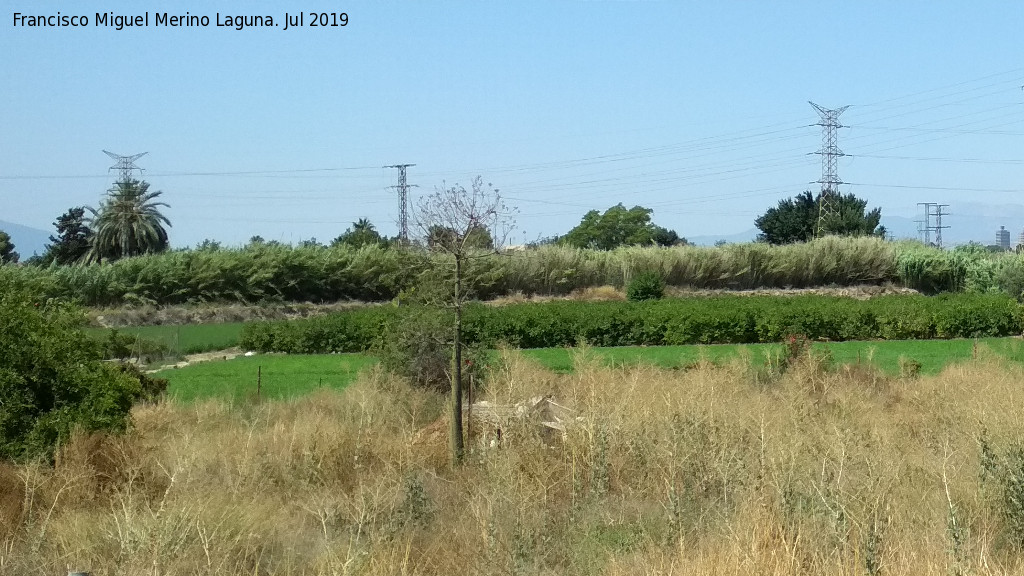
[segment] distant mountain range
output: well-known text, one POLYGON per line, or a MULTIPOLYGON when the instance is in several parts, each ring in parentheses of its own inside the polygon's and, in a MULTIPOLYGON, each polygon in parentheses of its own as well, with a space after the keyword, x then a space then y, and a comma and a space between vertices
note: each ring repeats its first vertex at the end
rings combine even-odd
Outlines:
POLYGON ((45 231, 1 220, 0 221, 0 230, 6 232, 10 235, 15 247, 15 251, 19 253, 21 260, 27 259, 34 254, 42 255, 45 251, 45 248, 49 241, 50 232, 45 231))

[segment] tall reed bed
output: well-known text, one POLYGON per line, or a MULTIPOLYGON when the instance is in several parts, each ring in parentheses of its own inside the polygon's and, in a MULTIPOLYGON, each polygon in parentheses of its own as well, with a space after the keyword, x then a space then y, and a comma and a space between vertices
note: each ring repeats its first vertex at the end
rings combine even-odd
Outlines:
MULTIPOLYGON (((628 247, 607 251, 551 246, 476 259, 468 274, 468 284, 479 298, 491 298, 509 294, 563 295, 582 289, 607 285, 624 287, 635 274, 651 271, 661 275, 668 285, 682 288, 715 289, 794 288, 894 283, 930 293, 953 291, 1005 291, 1018 298, 1024 290, 1024 261, 1015 254, 992 255, 978 250, 943 251, 913 243, 893 243, 874 238, 828 237, 808 243, 778 246, 757 243, 731 244, 718 247, 628 247)), ((443 257, 412 249, 298 247, 267 245, 242 249, 211 251, 181 251, 131 258, 104 265, 43 268, 23 267, 0 267, 0 277, 11 276, 35 282, 44 296, 73 298, 88 306, 111 306, 127 304, 172 304, 206 302, 332 302, 342 300, 378 301, 391 299, 414 286, 421 272, 445 267, 443 257)))

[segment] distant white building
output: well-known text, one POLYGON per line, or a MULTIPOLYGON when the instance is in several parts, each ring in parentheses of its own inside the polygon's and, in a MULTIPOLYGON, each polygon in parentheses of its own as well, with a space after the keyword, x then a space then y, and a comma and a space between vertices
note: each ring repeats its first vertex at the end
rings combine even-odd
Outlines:
POLYGON ((1011 246, 1010 241, 1011 235, 1009 230, 1006 230, 1004 226, 1000 226, 1000 228, 996 234, 996 244, 1003 250, 1010 250, 1011 246))

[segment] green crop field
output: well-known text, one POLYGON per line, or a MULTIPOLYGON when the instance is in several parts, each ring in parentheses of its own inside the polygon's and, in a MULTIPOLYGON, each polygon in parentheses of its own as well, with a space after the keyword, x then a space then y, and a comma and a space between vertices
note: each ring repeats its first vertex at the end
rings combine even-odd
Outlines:
MULTIPOLYGON (((123 327, 115 329, 122 335, 135 336, 162 344, 173 354, 178 355, 226 349, 238 345, 240 335, 244 324, 240 322, 234 323, 220 323, 123 327)), ((105 338, 111 329, 97 328, 87 328, 86 332, 98 338, 105 338)))
MULTIPOLYGON (((261 373, 261 398, 282 398, 300 396, 321 386, 341 389, 354 381, 360 371, 375 364, 377 359, 365 354, 330 354, 326 355, 262 355, 231 360, 205 362, 182 368, 161 370, 156 376, 169 379, 169 395, 183 401, 214 397, 236 400, 255 398, 258 369, 261 373)), ((922 374, 935 374, 948 364, 969 359, 976 353, 980 355, 992 354, 1024 363, 1024 342, 1016 338, 989 338, 976 341, 968 339, 954 340, 844 342, 813 345, 818 349, 828 348, 836 364, 871 363, 891 375, 899 374, 900 357, 920 361, 922 374)), ((767 344, 733 345, 592 348, 588 350, 608 364, 617 365, 645 362, 666 368, 679 368, 703 358, 713 362, 726 362, 744 355, 753 363, 763 363, 769 356, 783 354, 783 345, 767 344)), ((525 356, 556 372, 572 372, 576 350, 568 347, 522 350, 525 356)))
MULTIPOLYGON (((870 363, 890 374, 898 374, 901 356, 921 362, 921 373, 935 374, 948 364, 970 358, 975 354, 975 340, 969 339, 950 340, 858 341, 813 344, 816 350, 829 350, 836 364, 870 363)), ((644 362, 667 368, 679 368, 703 358, 712 362, 725 362, 739 357, 742 351, 753 363, 762 363, 770 357, 777 357, 785 353, 782 344, 747 344, 741 345, 673 346, 641 347, 593 348, 592 352, 610 364, 617 365, 644 362)), ((526 356, 536 360, 546 367, 557 372, 568 372, 572 370, 575 350, 570 348, 543 348, 523 351, 526 356)), ((994 353, 1016 361, 1024 361, 1024 342, 1017 338, 986 338, 977 340, 978 354, 994 353)))
POLYGON ((278 399, 303 395, 320 387, 343 388, 352 382, 361 370, 374 364, 376 360, 369 356, 358 354, 335 354, 331 355, 272 355, 238 358, 226 361, 211 361, 180 368, 171 368, 160 371, 155 376, 169 380, 168 394, 173 398, 185 401, 215 397, 234 400, 255 398, 258 378, 260 382, 260 397, 267 399, 278 399))

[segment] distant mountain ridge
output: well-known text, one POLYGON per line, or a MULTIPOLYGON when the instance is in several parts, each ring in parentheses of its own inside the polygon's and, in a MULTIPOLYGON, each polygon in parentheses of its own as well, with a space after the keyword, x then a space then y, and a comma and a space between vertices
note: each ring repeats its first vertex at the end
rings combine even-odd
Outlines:
POLYGON ((15 251, 19 253, 21 261, 27 259, 35 254, 41 255, 45 252, 46 246, 49 242, 50 232, 6 221, 0 220, 0 229, 10 235, 15 247, 15 251))

